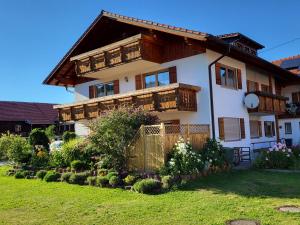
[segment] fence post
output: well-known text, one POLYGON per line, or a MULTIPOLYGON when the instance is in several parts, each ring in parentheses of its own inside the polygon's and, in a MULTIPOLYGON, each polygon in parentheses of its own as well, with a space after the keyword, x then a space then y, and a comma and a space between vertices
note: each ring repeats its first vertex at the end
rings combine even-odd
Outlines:
POLYGON ((142 124, 140 128, 141 130, 141 136, 142 144, 141 148, 142 146, 143 158, 143 167, 145 173, 146 167, 146 155, 145 140, 145 126, 143 125, 142 124))
POLYGON ((162 163, 165 163, 165 127, 164 123, 161 123, 160 128, 160 134, 161 142, 160 140, 161 144, 161 150, 163 153, 164 162, 162 163))
POLYGON ((190 126, 188 122, 187 124, 187 138, 189 138, 190 134, 190 126))

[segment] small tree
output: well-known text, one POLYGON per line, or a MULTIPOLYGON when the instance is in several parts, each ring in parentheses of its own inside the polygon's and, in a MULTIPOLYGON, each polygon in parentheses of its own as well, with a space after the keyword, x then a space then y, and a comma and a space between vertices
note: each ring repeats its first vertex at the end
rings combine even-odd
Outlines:
POLYGON ((56 130, 55 125, 51 125, 49 126, 45 129, 45 133, 50 141, 54 139, 55 137, 55 128, 56 130))
POLYGON ((71 140, 76 138, 76 134, 73 132, 69 131, 65 131, 63 134, 62 138, 64 142, 67 142, 71 140))
POLYGON ((45 149, 49 150, 49 140, 44 130, 43 130, 39 128, 34 128, 30 133, 29 138, 29 142, 34 148, 37 145, 42 145, 45 149))
POLYGON ((124 168, 126 164, 126 160, 125 151, 135 134, 142 124, 146 125, 155 124, 158 120, 158 118, 149 113, 139 109, 122 107, 110 112, 106 115, 94 121, 90 125, 91 133, 89 137, 92 144, 98 149, 100 153, 104 154, 106 157, 110 159, 110 163, 113 168, 117 170, 120 170, 124 168))

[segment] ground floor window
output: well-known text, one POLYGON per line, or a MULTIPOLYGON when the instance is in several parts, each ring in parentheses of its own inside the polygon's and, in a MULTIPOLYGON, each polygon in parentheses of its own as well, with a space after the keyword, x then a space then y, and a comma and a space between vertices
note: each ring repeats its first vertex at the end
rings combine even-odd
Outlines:
POLYGON ((17 133, 21 132, 22 128, 22 126, 17 124, 16 126, 15 124, 15 132, 17 133))
POLYGON ((275 128, 274 121, 266 121, 264 122, 264 126, 265 136, 268 137, 274 137, 275 135, 275 128))
POLYGON ((259 121, 254 120, 250 120, 250 137, 253 138, 259 138, 261 135, 261 122, 259 121))
POLYGON ((221 140, 228 141, 238 141, 245 137, 244 119, 224 117, 225 118, 219 118, 219 137, 221 140))
POLYGON ((291 122, 286 122, 285 125, 285 134, 292 134, 292 127, 291 122))

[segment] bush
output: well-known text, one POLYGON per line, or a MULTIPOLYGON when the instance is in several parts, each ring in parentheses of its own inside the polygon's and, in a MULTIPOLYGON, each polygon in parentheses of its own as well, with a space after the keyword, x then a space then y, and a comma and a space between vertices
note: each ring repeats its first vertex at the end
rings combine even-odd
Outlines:
POLYGON ((56 134, 55 129, 56 131, 55 125, 51 125, 49 126, 45 129, 45 133, 48 138, 49 141, 50 139, 50 141, 55 139, 55 132, 56 134))
POLYGON ((61 167, 65 167, 68 165, 65 162, 62 151, 60 150, 53 150, 55 151, 51 151, 50 156, 50 160, 49 164, 52 166, 57 168, 58 167, 63 168, 61 167))
POLYGON ((8 158, 8 150, 11 145, 11 144, 13 140, 11 137, 12 136, 8 133, 9 134, 3 134, 0 138, 0 160, 7 160, 8 158))
POLYGON ((49 150, 49 140, 44 130, 43 130, 39 128, 36 128, 32 130, 29 135, 29 142, 33 147, 41 145, 42 146, 47 150, 49 150))
POLYGON ((75 160, 71 162, 71 168, 75 170, 76 171, 78 171, 84 169, 85 165, 82 161, 78 160, 75 160))
POLYGON ((222 167, 226 163, 226 159, 225 152, 222 145, 216 140, 214 139, 208 139, 203 148, 201 152, 203 159, 206 163, 206 167, 215 166, 222 167))
POLYGON ((93 176, 89 176, 88 178, 87 176, 87 181, 88 185, 93 186, 97 185, 96 184, 96 181, 97 177, 93 176))
POLYGON ((109 179, 105 176, 98 176, 96 179, 96 185, 100 187, 106 187, 109 183, 109 179))
POLYGON ((113 187, 117 187, 119 185, 120 181, 119 177, 117 176, 111 176, 109 180, 109 184, 113 187))
POLYGON ((127 175, 124 180, 125 184, 128 185, 133 185, 136 180, 136 177, 132 175, 127 175))
POLYGON ((157 193, 161 191, 161 184, 158 180, 152 179, 146 178, 148 179, 144 179, 137 182, 133 185, 133 190, 140 193, 149 194, 157 193))
POLYGON ((43 180, 45 176, 47 173, 47 171, 45 170, 41 170, 36 173, 36 177, 42 180, 43 180))
POLYGON ((49 153, 46 151, 42 149, 32 153, 32 157, 30 163, 30 165, 34 168, 43 168, 48 167, 49 163, 49 153))
POLYGON ((80 160, 82 156, 82 151, 80 144, 81 144, 83 140, 81 139, 73 139, 69 141, 64 143, 62 146, 62 156, 66 165, 70 165, 72 161, 76 160, 80 160))
POLYGON ((100 169, 96 172, 98 172, 98 175, 102 176, 106 176, 108 174, 108 170, 106 169, 100 169))
POLYGON ((69 183, 69 180, 72 174, 71 172, 65 172, 67 173, 63 173, 61 176, 61 180, 62 182, 66 182, 69 183))
POLYGON ((172 176, 168 175, 169 176, 163 176, 161 182, 162 180, 162 188, 165 189, 170 189, 174 183, 174 178, 172 176))
POLYGON ((86 180, 88 176, 87 173, 83 172, 84 173, 72 173, 72 174, 69 179, 69 183, 74 184, 84 185, 86 180))
POLYGON ((106 176, 108 179, 109 181, 111 177, 114 176, 118 176, 119 175, 118 172, 112 171, 114 172, 109 172, 106 176))
POLYGON ((73 132, 69 131, 65 131, 62 136, 63 141, 65 142, 69 142, 71 140, 76 138, 76 134, 73 132))
POLYGON ((115 170, 119 171, 125 167, 127 158, 126 157, 125 150, 139 128, 143 124, 152 124, 157 121, 157 117, 139 109, 121 107, 117 109, 107 113, 105 116, 101 117, 94 121, 90 125, 91 133, 89 137, 91 143, 99 149, 99 152, 103 154, 110 160, 110 164, 115 170))
POLYGON ((24 171, 17 171, 15 174, 15 178, 18 179, 24 179, 25 178, 25 174, 24 171))
POLYGON ((59 181, 60 175, 60 174, 54 171, 48 171, 44 177, 44 178, 43 180, 47 182, 55 182, 59 181))

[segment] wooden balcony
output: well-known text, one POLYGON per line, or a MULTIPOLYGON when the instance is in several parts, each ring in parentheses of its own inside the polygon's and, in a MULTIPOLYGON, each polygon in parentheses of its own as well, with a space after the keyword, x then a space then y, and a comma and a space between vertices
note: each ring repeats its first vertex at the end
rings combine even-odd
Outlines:
POLYGON ((259 105, 257 108, 253 109, 248 109, 249 114, 250 113, 263 114, 273 114, 280 115, 285 113, 286 111, 286 104, 287 98, 285 97, 263 92, 258 91, 256 92, 250 92, 245 94, 253 93, 256 94, 259 98, 259 105))
POLYGON ((87 77, 98 78, 107 75, 115 74, 119 72, 125 73, 137 67, 150 67, 158 64, 162 62, 162 46, 156 41, 152 37, 140 34, 134 36, 88 52, 72 57, 70 60, 75 62, 76 66, 76 73, 81 76, 83 75, 87 77), (116 69, 117 66, 124 66, 123 67, 116 69), (126 65, 130 63, 132 65, 126 65))
POLYGON ((59 121, 75 121, 95 118, 104 114, 108 111, 119 107, 120 106, 132 105, 135 107, 142 107, 144 110, 160 112, 165 111, 190 111, 197 112, 197 102, 196 93, 200 91, 200 87, 193 86, 179 83, 175 83, 170 85, 140 90, 124 94, 119 94, 96 98, 71 104, 59 105, 53 107, 59 111, 59 121))

